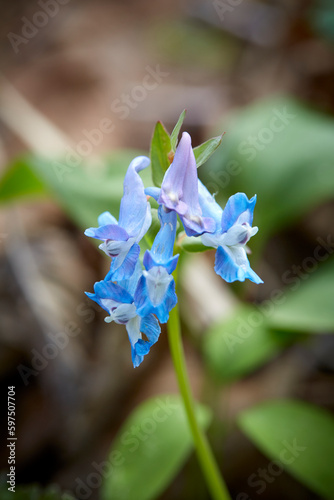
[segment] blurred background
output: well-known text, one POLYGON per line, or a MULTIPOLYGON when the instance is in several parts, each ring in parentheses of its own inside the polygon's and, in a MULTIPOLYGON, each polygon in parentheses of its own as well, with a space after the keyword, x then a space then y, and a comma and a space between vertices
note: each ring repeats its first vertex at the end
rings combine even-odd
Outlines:
MULTIPOLYGON (((261 468, 267 469, 269 461, 235 422, 239 413, 258 403, 277 398, 297 398, 333 412, 334 344, 334 260, 334 4, 329 0, 123 1, 51 0, 1 2, 0 151, 0 345, 0 383, 5 402, 8 384, 16 386, 17 484, 55 485, 77 498, 101 499, 100 487, 81 487, 93 469, 91 463, 105 461, 112 441, 126 418, 139 403, 160 393, 178 392, 165 331, 140 367, 133 370, 124 327, 103 322, 104 313, 83 295, 106 274, 109 261, 83 233, 84 228, 95 225, 98 214, 108 209, 117 217, 123 177, 129 162, 139 152, 147 155, 154 125, 160 119, 170 133, 184 107, 188 110, 183 129, 191 134, 194 146, 225 131, 222 144, 210 161, 199 169, 199 174, 221 205, 238 190, 258 197, 254 222, 260 233, 251 240, 251 265, 265 282, 260 287, 249 283, 228 285, 213 273, 214 253, 190 254, 184 267, 180 303, 187 360, 195 396, 215 409, 215 417, 208 433, 234 499, 323 499, 319 490, 305 486, 285 470, 266 481, 263 492, 249 478, 261 468)), ((195 456, 189 452, 178 475, 155 498, 209 499, 195 456)), ((1 447, 1 469, 6 474, 7 448, 1 447)), ((6 413, 1 414, 2 435, 6 436, 6 413)), ((2 498, 6 498, 6 478, 2 475, 2 498)))

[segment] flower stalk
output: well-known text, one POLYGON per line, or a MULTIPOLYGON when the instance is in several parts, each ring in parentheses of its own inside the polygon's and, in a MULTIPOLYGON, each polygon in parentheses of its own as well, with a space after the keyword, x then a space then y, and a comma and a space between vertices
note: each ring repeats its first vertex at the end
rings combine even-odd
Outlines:
MULTIPOLYGON (((170 313, 167 325, 169 344, 180 391, 183 401, 189 425, 192 435, 198 458, 201 467, 209 490, 213 500, 230 500, 231 498, 220 472, 214 456, 206 436, 200 427, 197 421, 195 411, 194 401, 187 371, 181 335, 179 310, 178 303, 170 313)), ((174 276, 175 283, 177 284, 176 270, 174 276)))

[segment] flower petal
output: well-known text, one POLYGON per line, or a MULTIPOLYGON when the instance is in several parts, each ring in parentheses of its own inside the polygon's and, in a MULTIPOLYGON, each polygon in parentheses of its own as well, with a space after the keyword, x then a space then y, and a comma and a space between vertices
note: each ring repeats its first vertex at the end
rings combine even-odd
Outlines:
POLYGON ((209 217, 202 217, 202 211, 199 203, 198 188, 198 181, 196 161, 192 148, 190 135, 186 132, 184 132, 175 153, 174 160, 166 172, 162 184, 158 202, 164 205, 169 209, 174 211, 180 216, 186 232, 187 236, 197 236, 207 232, 213 232, 216 226, 215 222, 209 217))
POLYGON ((177 303, 177 297, 175 291, 175 284, 174 279, 172 279, 165 290, 162 298, 158 304, 152 302, 147 284, 146 278, 142 275, 138 283, 134 298, 137 312, 140 316, 145 317, 149 314, 155 314, 161 323, 167 323, 169 316, 169 312, 174 308, 177 303))
POLYGON ((258 276, 251 268, 244 248, 242 247, 227 247, 219 246, 216 253, 215 266, 216 273, 222 277, 226 282, 243 281, 247 278, 256 283, 262 283, 262 280, 258 276))
POLYGON ((186 208, 183 203, 180 206, 180 200, 183 196, 183 187, 184 181, 187 171, 187 169, 191 147, 191 139, 188 133, 184 132, 175 152, 174 158, 172 163, 165 173, 161 187, 159 203, 163 204, 171 210, 174 210, 178 213, 185 213, 186 208))
POLYGON ((116 218, 110 214, 111 213, 107 211, 100 214, 100 216, 98 218, 98 222, 99 226, 109 225, 110 224, 118 224, 116 218))
POLYGON ((111 263, 110 272, 109 277, 114 281, 118 281, 124 280, 128 278, 132 275, 134 271, 139 257, 140 251, 140 246, 135 242, 131 247, 129 251, 123 252, 113 259, 111 263))
POLYGON ((148 220, 150 216, 150 208, 145 195, 143 182, 138 173, 141 170, 147 167, 150 163, 150 159, 144 156, 139 156, 132 161, 129 166, 124 181, 124 191, 120 207, 119 225, 127 231, 129 235, 136 238, 139 234, 144 224, 148 225, 148 220))
POLYGON ((168 273, 172 273, 176 267, 178 259, 178 255, 173 257, 173 252, 176 233, 177 217, 176 212, 168 210, 164 206, 160 205, 158 212, 161 227, 154 240, 151 250, 145 252, 143 262, 146 269, 148 270, 155 266, 164 266, 168 271, 168 273))
POLYGON ((198 180, 198 185, 199 201, 202 211, 203 216, 207 217, 211 217, 216 223, 216 230, 221 230, 221 219, 223 211, 214 198, 200 180, 198 180))
POLYGON ((129 304, 133 302, 133 298, 126 289, 111 281, 102 280, 94 284, 94 291, 97 296, 101 299, 111 299, 119 303, 127 303, 129 304))
POLYGON ((141 318, 140 327, 141 332, 146 335, 151 345, 155 344, 157 341, 159 337, 161 329, 158 321, 153 314, 150 314, 143 318, 141 318))
POLYGON ((144 191, 146 195, 151 197, 158 201, 160 194, 161 189, 157 187, 150 187, 145 189, 144 191))
POLYGON ((141 317, 137 316, 127 322, 126 327, 131 346, 132 361, 135 368, 139 366, 143 360, 144 355, 136 353, 136 345, 138 341, 142 338, 140 330, 140 318, 141 317))
POLYGON ((221 220, 221 228, 222 232, 225 232, 234 225, 237 221, 241 224, 247 222, 251 227, 253 219, 253 213, 256 202, 256 195, 249 200, 244 193, 237 193, 229 198, 223 212, 221 220))
POLYGON ((102 240, 110 240, 127 241, 129 238, 128 232, 117 224, 108 224, 95 228, 89 228, 85 230, 84 234, 87 236, 102 240))

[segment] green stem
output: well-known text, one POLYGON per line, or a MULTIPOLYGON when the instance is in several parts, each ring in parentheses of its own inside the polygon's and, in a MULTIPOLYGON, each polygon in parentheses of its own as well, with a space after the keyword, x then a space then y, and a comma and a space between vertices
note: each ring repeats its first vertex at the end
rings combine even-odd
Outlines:
POLYGON ((181 336, 179 310, 177 305, 170 313, 169 320, 167 325, 170 349, 179 386, 180 391, 184 404, 189 424, 192 434, 199 461, 211 495, 214 500, 230 500, 230 496, 223 480, 206 436, 198 424, 195 413, 193 397, 187 372, 184 353, 181 336))

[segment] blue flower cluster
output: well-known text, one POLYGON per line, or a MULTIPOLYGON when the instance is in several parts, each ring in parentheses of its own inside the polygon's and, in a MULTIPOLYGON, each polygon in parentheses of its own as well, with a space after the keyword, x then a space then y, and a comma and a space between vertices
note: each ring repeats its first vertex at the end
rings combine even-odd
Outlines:
POLYGON ((108 211, 101 214, 98 219, 99 227, 86 229, 85 235, 102 241, 100 247, 111 259, 110 270, 104 279, 94 284, 94 293, 86 293, 88 297, 96 302, 108 312, 105 322, 114 322, 125 325, 131 345, 133 366, 137 367, 160 336, 160 323, 167 323, 170 312, 177 303, 174 280, 172 274, 177 265, 179 255, 173 255, 178 215, 188 236, 200 236, 204 245, 216 248, 215 272, 228 282, 243 281, 247 278, 256 283, 263 282, 250 267, 245 246, 258 229, 252 226, 253 212, 256 201, 255 195, 250 201, 244 193, 238 193, 229 199, 223 211, 204 185, 198 180, 196 163, 189 134, 184 132, 175 153, 173 161, 165 174, 161 188, 152 187, 145 189, 138 172, 149 166, 150 161, 147 157, 141 156, 134 159, 129 166, 124 181, 124 192, 121 202, 118 222, 108 211), (145 252, 143 260, 143 269, 139 259, 140 249, 139 243, 150 227, 152 220, 150 204, 147 199, 151 195, 159 204, 158 212, 160 227, 151 249, 145 252), (147 339, 142 338, 143 333, 147 339))

